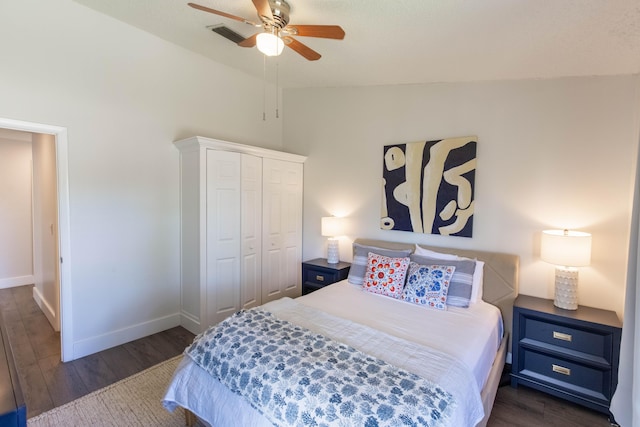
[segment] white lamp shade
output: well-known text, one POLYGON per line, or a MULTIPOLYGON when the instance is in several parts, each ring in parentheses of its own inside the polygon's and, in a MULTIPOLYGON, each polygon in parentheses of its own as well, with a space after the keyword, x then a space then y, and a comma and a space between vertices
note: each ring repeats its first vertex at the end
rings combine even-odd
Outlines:
POLYGON ((583 232, 563 230, 546 230, 542 232, 541 245, 541 259, 546 262, 560 266, 573 267, 578 267, 590 265, 591 253, 591 234, 583 232))
POLYGON ((343 236, 345 233, 345 222, 344 218, 336 217, 321 217, 321 232, 322 236, 333 237, 343 236))
POLYGON ((284 47, 284 43, 282 39, 274 34, 264 32, 257 35, 256 42, 258 50, 264 54, 268 56, 277 56, 281 54, 284 47))

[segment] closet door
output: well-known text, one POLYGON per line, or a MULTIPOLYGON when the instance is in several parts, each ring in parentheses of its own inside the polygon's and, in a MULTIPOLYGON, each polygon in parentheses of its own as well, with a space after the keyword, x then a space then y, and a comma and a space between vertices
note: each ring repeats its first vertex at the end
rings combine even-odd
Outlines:
POLYGON ((219 322, 230 315, 239 310, 240 294, 240 214, 241 154, 207 149, 207 173, 206 192, 207 196, 206 213, 206 281, 204 301, 206 315, 206 323, 202 329, 219 322))
POLYGON ((262 303, 286 296, 293 297, 300 296, 301 292, 302 201, 302 187, 303 171, 302 164, 265 158, 263 164, 263 258, 262 303))
POLYGON ((241 174, 242 178, 241 183, 241 285, 240 293, 241 308, 246 309, 260 305, 262 300, 261 289, 262 249, 261 245, 262 231, 262 158, 246 154, 242 154, 241 174))

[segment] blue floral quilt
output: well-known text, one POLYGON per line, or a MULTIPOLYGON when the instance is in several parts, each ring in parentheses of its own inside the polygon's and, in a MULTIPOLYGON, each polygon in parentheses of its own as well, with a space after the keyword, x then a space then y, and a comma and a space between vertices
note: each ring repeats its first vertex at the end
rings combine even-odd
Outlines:
POLYGON ((241 395, 276 426, 328 426, 332 425, 351 426, 448 426, 455 403, 452 395, 429 381, 348 346, 276 317, 271 313, 257 308, 239 312, 200 335, 185 352, 190 358, 234 392, 241 395))

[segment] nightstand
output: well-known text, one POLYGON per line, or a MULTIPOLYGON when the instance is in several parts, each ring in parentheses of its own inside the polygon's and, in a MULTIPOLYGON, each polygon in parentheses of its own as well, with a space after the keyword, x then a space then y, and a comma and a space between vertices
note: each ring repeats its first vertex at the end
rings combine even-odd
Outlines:
POLYGON ((609 414, 610 401, 617 385, 621 332, 622 325, 615 312, 582 306, 575 310, 563 310, 554 306, 553 301, 529 296, 519 295, 514 303, 512 363, 511 386, 525 385, 604 413, 609 414))
POLYGON ((316 258, 302 263, 302 295, 305 295, 323 287, 347 278, 351 264, 346 262, 340 262, 336 264, 329 264, 325 258, 316 258))

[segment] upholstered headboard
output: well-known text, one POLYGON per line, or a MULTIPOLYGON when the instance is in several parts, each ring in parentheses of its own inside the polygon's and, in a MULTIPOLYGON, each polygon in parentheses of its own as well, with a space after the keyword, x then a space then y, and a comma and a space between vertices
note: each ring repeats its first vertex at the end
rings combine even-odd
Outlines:
MULTIPOLYGON (((509 341, 507 349, 511 349, 513 306, 514 301, 518 294, 519 259, 517 255, 493 252, 433 247, 424 245, 419 246, 439 252, 455 254, 463 257, 474 258, 484 261, 483 300, 498 307, 502 314, 505 332, 508 333, 509 341)), ((415 244, 393 242, 369 239, 359 238, 354 241, 364 245, 395 249, 415 249, 415 244)))

